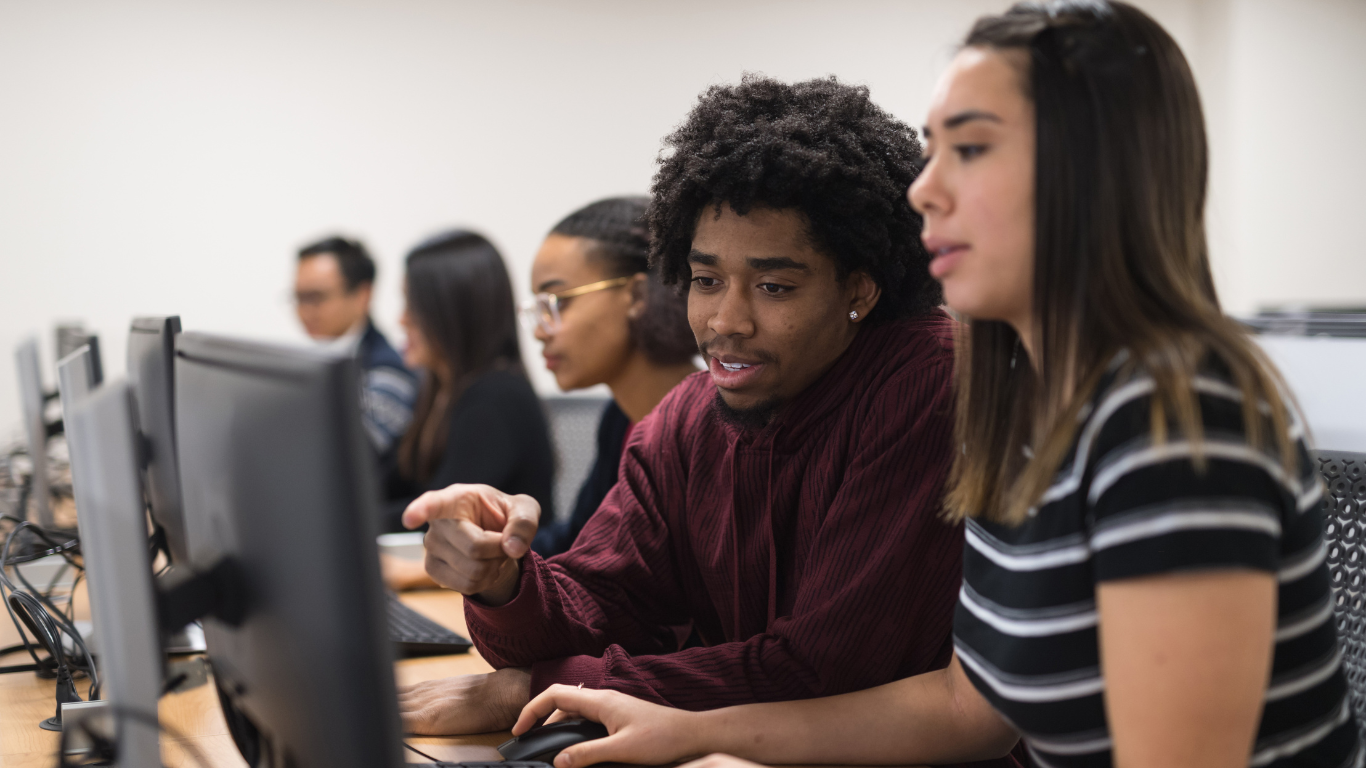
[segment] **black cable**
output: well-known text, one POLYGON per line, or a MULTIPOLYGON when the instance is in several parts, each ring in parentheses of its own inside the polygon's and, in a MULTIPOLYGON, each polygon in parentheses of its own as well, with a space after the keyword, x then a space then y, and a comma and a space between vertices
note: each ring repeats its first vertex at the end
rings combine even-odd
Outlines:
POLYGON ((54 555, 61 555, 72 566, 82 570, 82 565, 75 562, 72 555, 79 552, 79 538, 68 531, 45 529, 24 519, 7 514, 1 514, 0 520, 7 520, 16 524, 16 528, 26 528, 49 544, 50 549, 39 552, 13 556, 6 561, 6 565, 17 565, 45 558, 54 555), (59 541, 52 538, 51 533, 64 537, 66 541, 59 541))
MULTIPOLYGON (((32 485, 32 475, 25 476, 19 487, 19 494, 16 506, 15 511, 19 517, 26 517, 28 512, 27 507, 32 485)), ((14 517, 6 515, 5 517, 14 517)))
MULTIPOLYGON (((27 664, 0 666, 0 674, 6 674, 31 671, 51 671, 54 665, 50 657, 42 659, 42 664, 27 664)), ((21 643, 0 648, 0 657, 27 650, 27 646, 21 643)))
POLYGON ((75 688, 70 666, 66 661, 60 632, 55 621, 42 607, 41 603, 30 594, 15 591, 7 600, 7 606, 22 608, 25 622, 32 634, 39 638, 52 657, 56 673, 58 710, 54 718, 44 723, 45 727, 54 723, 60 724, 61 715, 60 708, 63 703, 82 701, 75 688))
MULTIPOLYGON (((61 555, 65 562, 61 568, 73 567, 80 571, 84 571, 83 565, 76 563, 72 554, 78 546, 78 539, 72 539, 44 553, 39 557, 25 556, 9 557, 11 542, 21 531, 28 530, 51 544, 56 543, 48 535, 48 531, 27 521, 21 521, 9 534, 6 538, 4 554, 0 556, 0 563, 7 567, 54 555, 61 555)), ((15 574, 29 591, 37 597, 43 598, 52 610, 59 611, 46 597, 51 590, 51 584, 46 592, 38 590, 29 582, 20 569, 16 567, 15 574)), ((14 589, 11 582, 9 588, 14 589)))
MULTIPOLYGON (((54 622, 72 639, 73 646, 81 651, 80 658, 62 660, 69 669, 84 673, 91 679, 86 693, 89 700, 98 699, 102 686, 95 665, 93 657, 74 622, 74 601, 75 589, 85 569, 82 564, 75 562, 71 552, 78 551, 79 539, 73 537, 48 552, 61 555, 65 561, 63 570, 69 567, 77 569, 77 577, 68 596, 68 611, 65 615, 50 599, 51 583, 46 593, 38 592, 16 566, 15 573, 28 590, 36 596, 49 610, 54 622)), ((27 521, 20 522, 7 538, 4 550, 0 557, 0 563, 7 563, 11 538, 21 530, 28 530, 51 545, 58 543, 48 534, 56 532, 35 525, 27 521)))
POLYGON ((20 569, 15 568, 15 574, 28 592, 41 601, 50 612, 65 615, 52 601, 50 597, 50 590, 40 590, 30 583, 27 578, 20 569))
MULTIPOLYGON (((84 574, 84 569, 80 568, 77 572, 67 596, 67 610, 65 615, 66 621, 79 635, 79 628, 75 626, 74 607, 75 597, 77 588, 84 574)), ((101 680, 96 676, 91 678, 91 683, 87 691, 87 699, 92 701, 100 698, 101 680)), ((68 664, 79 671, 83 664, 68 664)), ((93 654, 88 654, 89 663, 93 666, 93 654)), ((80 638, 83 646, 84 637, 80 638)), ((90 670, 86 670, 88 675, 90 670)))
POLYGON ((161 695, 164 696, 172 692, 189 679, 188 673, 180 673, 165 681, 162 687, 161 695))
POLYGON ((30 642, 19 625, 7 600, 6 607, 25 647, 34 659, 33 668, 47 670, 55 668, 58 673, 63 665, 73 671, 86 674, 90 681, 87 691, 87 699, 97 700, 102 687, 93 657, 74 622, 74 601, 75 591, 84 572, 83 564, 74 560, 73 553, 79 551, 79 539, 64 532, 52 531, 16 517, 3 515, 0 519, 7 519, 16 524, 6 537, 3 550, 0 554, 0 599, 4 599, 5 588, 14 593, 20 592, 4 572, 4 567, 60 554, 65 562, 62 568, 45 591, 37 590, 27 579, 19 568, 15 567, 15 574, 30 594, 44 604, 40 610, 61 629, 57 635, 59 642, 62 633, 71 638, 73 647, 80 650, 78 657, 56 663, 51 659, 39 660, 30 642), (25 530, 51 546, 47 551, 11 558, 10 553, 15 538, 25 530), (76 568, 77 574, 67 598, 68 605, 65 613, 52 602, 50 596, 53 586, 67 568, 76 568), (67 535, 67 541, 59 542, 50 534, 67 535))
POLYGON ((70 589, 70 594, 68 598, 67 615, 74 625, 74 599, 78 586, 84 575, 84 570, 78 571, 70 589))
POLYGON ((45 592, 35 588, 20 571, 16 568, 16 574, 28 592, 41 601, 49 612, 56 614, 64 625, 68 626, 71 631, 79 633, 75 628, 74 623, 52 600, 50 596, 50 591, 45 592))
POLYGON ((18 617, 14 612, 9 602, 6 591, 13 592, 17 591, 4 572, 7 562, 8 547, 10 540, 20 528, 16 527, 10 531, 6 538, 6 549, 4 555, 0 555, 0 600, 4 605, 15 627, 24 649, 28 651, 35 664, 42 664, 18 617))
MULTIPOLYGON (((44 595, 36 590, 27 580, 19 569, 15 567, 15 573, 23 583, 32 597, 51 609, 55 616, 48 614, 47 618, 58 626, 72 639, 73 645, 81 651, 85 664, 73 663, 68 666, 86 672, 90 679, 87 695, 92 698, 96 698, 101 686, 92 655, 73 622, 44 595)), ((27 530, 50 544, 58 544, 48 534, 47 530, 28 521, 15 520, 18 524, 6 536, 3 548, 0 552, 0 600, 5 598, 4 592, 6 588, 13 594, 22 594, 4 573, 4 567, 10 563, 10 552, 15 538, 22 532, 27 530)), ((5 599, 6 608, 15 624, 21 638, 26 644, 35 664, 42 664, 24 632, 7 599, 5 599)), ((84 569, 76 563, 68 552, 61 551, 63 558, 72 565, 84 569)), ((58 668, 65 665, 59 661, 58 668)), ((43 613, 49 612, 44 608, 43 613)))
POLYGON ((405 741, 403 741, 403 746, 413 752, 426 759, 430 760, 434 763, 441 763, 442 761, 423 752, 405 741))

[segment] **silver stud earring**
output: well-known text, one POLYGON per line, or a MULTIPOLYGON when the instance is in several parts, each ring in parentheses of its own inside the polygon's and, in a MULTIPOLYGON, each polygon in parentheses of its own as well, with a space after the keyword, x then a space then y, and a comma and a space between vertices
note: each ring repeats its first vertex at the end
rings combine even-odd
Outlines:
POLYGON ((855 310, 851 310, 849 313, 849 317, 851 321, 856 321, 859 316, 858 312, 855 310))

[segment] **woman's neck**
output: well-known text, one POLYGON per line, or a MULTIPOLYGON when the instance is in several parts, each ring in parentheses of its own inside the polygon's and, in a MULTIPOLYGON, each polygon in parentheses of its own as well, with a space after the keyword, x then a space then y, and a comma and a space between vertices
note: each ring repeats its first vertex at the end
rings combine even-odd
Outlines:
POLYGON ((606 382, 612 391, 615 401, 632 423, 640 421, 679 383, 687 376, 699 369, 690 362, 669 366, 661 366, 650 362, 642 353, 634 353, 613 381, 606 382))

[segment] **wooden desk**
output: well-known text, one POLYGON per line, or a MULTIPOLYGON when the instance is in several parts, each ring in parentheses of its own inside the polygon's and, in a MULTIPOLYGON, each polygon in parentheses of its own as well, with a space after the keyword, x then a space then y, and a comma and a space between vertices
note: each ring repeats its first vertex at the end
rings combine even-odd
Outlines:
MULTIPOLYGON (((55 681, 41 680, 31 673, 0 674, 0 765, 4 768, 52 768, 60 735, 40 729, 37 723, 55 713, 55 681)), ((198 750, 207 765, 217 768, 243 768, 244 764, 227 730, 211 683, 180 694, 170 694, 160 699, 159 716, 165 728, 185 738, 162 737, 163 759, 169 768, 195 768, 198 764, 186 749, 185 741, 198 750)), ((450 738, 411 737, 409 742, 437 759, 455 761, 502 760, 494 747, 511 737, 509 732, 450 738)), ((458 674, 489 672, 492 668, 473 650, 467 654, 404 660, 396 663, 396 677, 400 685, 458 674)), ((461 633, 467 635, 461 597, 450 591, 406 593, 402 600, 416 610, 461 633)), ((0 613, 0 645, 7 646, 19 642, 8 616, 0 613)), ((78 589, 76 614, 89 617, 83 588, 78 589)), ((0 658, 0 664, 21 664, 29 661, 23 652, 0 658)), ((427 762, 407 749, 404 757, 410 762, 427 762)), ((79 680, 78 689, 84 697, 86 680, 79 680)))
MULTIPOLYGON (((38 728, 38 723, 55 712, 55 682, 38 679, 33 673, 0 674, 0 768, 52 768, 60 735, 38 728)), ((245 764, 229 735, 211 682, 183 693, 163 696, 158 707, 162 726, 184 738, 162 737, 163 761, 168 768, 195 768, 200 765, 186 749, 186 741, 202 755, 204 765, 214 768, 244 768, 245 764)), ((512 736, 506 732, 455 737, 409 737, 408 742, 435 758, 448 761, 500 761, 495 747, 512 736)), ((468 654, 403 660, 396 663, 396 680, 401 685, 454 675, 489 672, 493 669, 472 649, 468 654)), ((434 620, 468 637, 461 595, 443 590, 405 593, 402 602, 434 620)), ((7 615, 0 614, 0 647, 19 642, 7 615)), ((83 586, 77 592, 76 616, 89 617, 83 586)), ((0 664, 27 664, 27 655, 20 653, 0 658, 0 664)), ((407 762, 426 762, 423 758, 405 749, 407 762)), ((84 698, 86 681, 80 680, 77 687, 84 698)))

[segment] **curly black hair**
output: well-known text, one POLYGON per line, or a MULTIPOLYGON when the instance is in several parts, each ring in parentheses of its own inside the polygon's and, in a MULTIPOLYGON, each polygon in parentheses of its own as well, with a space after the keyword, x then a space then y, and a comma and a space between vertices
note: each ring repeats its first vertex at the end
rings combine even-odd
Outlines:
POLYGON ((920 240, 921 218, 910 206, 905 193, 921 168, 921 147, 916 131, 872 103, 867 87, 842 84, 834 76, 791 84, 747 73, 738 85, 712 86, 705 92, 682 125, 665 138, 646 219, 652 235, 650 259, 668 284, 687 283, 691 272, 687 260, 696 224, 705 211, 727 204, 742 216, 755 207, 799 210, 804 217, 814 247, 835 260, 841 281, 854 271, 865 270, 882 289, 881 299, 866 321, 881 322, 923 313, 942 303, 942 290, 928 275, 929 256, 920 240))

